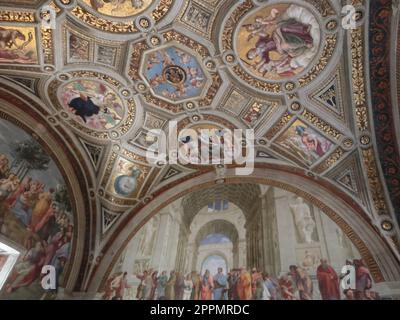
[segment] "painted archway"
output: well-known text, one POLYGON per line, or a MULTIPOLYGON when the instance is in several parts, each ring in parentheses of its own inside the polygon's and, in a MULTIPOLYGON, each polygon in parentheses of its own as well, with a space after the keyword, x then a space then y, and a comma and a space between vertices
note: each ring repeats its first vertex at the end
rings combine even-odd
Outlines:
MULTIPOLYGON (((191 264, 192 270, 199 270, 199 266, 202 264, 202 260, 204 260, 204 256, 208 256, 212 254, 216 249, 211 246, 205 250, 204 246, 201 246, 201 241, 207 236, 211 234, 221 234, 227 237, 231 243, 219 244, 219 246, 226 246, 227 252, 229 252, 229 257, 223 254, 226 263, 230 268, 238 264, 239 259, 238 255, 239 237, 238 231, 235 225, 228 221, 220 219, 215 219, 217 220, 212 220, 202 226, 198 231, 195 237, 195 244, 194 253, 191 264)), ((223 252, 223 250, 219 250, 219 252, 223 252)))

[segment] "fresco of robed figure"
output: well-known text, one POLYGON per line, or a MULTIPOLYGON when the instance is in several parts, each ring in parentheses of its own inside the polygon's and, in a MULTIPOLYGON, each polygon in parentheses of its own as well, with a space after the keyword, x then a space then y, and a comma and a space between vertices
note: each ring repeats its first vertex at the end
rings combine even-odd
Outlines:
POLYGON ((242 62, 249 71, 253 74, 260 77, 271 80, 280 80, 297 75, 308 67, 318 52, 321 36, 319 24, 316 19, 306 8, 293 4, 277 4, 261 8, 247 18, 243 23, 237 37, 237 50, 242 62))

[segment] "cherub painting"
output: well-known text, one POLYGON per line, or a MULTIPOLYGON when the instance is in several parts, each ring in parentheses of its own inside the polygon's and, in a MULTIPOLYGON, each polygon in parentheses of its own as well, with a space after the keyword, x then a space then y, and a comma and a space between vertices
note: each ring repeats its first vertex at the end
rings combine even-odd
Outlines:
POLYGON ((121 120, 124 114, 122 101, 119 96, 109 87, 99 82, 88 80, 79 80, 68 83, 60 89, 59 96, 62 104, 64 108, 75 115, 76 120, 81 122, 93 129, 104 130, 115 127, 121 120))
POLYGON ((36 43, 35 34, 35 29, 32 27, 22 27, 0 26, 0 63, 27 64, 37 64, 38 62, 36 43))
POLYGON ((316 55, 319 47, 320 37, 320 30, 318 22, 312 14, 306 9, 293 3, 292 5, 277 5, 271 6, 261 9, 244 21, 239 33, 238 44, 238 49, 241 60, 247 68, 257 75, 273 80, 278 80, 294 76, 303 71, 311 62, 316 55))
POLYGON ((118 17, 126 17, 134 15, 139 13, 143 11, 149 7, 153 0, 83 0, 86 4, 90 5, 93 9, 103 14, 118 17))
POLYGON ((332 142, 325 138, 302 122, 297 119, 288 130, 277 139, 278 144, 286 149, 296 157, 300 159, 307 164, 310 165, 324 156, 331 150, 333 146, 332 142))
POLYGON ((207 80, 201 68, 193 56, 177 48, 171 47, 166 49, 153 52, 146 56, 144 67, 144 76, 155 94, 173 101, 183 100, 200 95, 207 80))

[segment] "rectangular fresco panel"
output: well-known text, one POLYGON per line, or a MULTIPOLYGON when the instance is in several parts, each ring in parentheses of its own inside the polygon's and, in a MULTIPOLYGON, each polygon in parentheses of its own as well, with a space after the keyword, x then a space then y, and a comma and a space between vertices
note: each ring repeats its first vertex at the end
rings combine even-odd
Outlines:
POLYGON ((299 159, 306 164, 311 165, 327 154, 331 150, 333 145, 332 142, 327 139, 300 120, 296 120, 276 141, 276 143, 285 149, 295 157, 299 159))
POLYGON ((35 27, 30 27, 10 26, 0 25, 0 64, 38 64, 38 58, 36 36, 35 27))

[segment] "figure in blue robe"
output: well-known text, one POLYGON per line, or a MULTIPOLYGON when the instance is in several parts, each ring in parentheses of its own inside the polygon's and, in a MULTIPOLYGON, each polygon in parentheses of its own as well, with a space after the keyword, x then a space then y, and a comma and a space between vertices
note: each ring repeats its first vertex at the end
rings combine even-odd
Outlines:
POLYGON ((223 270, 222 268, 218 268, 218 272, 214 277, 214 291, 213 289, 214 300, 227 300, 227 284, 228 286, 227 276, 223 274, 223 270))
POLYGON ((27 206, 27 201, 28 201, 24 195, 21 195, 21 196, 17 198, 16 202, 12 210, 14 214, 24 225, 24 226, 28 226, 30 224, 32 216, 32 208, 27 206))

